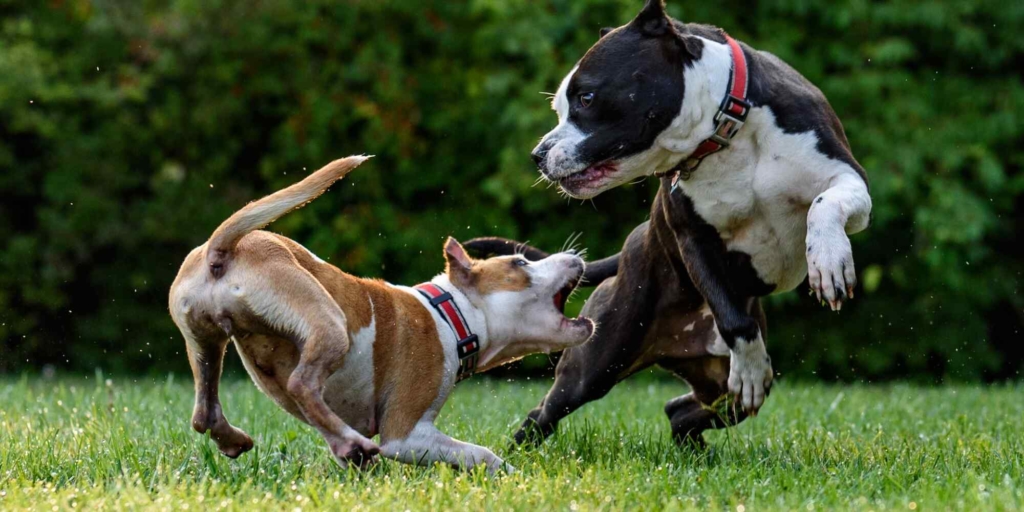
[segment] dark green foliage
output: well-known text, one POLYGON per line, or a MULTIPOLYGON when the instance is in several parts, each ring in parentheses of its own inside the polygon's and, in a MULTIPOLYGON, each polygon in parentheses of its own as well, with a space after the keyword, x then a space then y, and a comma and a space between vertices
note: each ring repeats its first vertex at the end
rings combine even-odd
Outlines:
MULTIPOLYGON (((378 156, 323 197, 272 226, 350 272, 409 284, 427 279, 442 267, 441 242, 445 236, 505 235, 554 250, 576 230, 594 257, 614 252, 632 227, 646 218, 654 181, 619 189, 585 204, 567 203, 535 182, 528 150, 556 121, 540 91, 551 91, 605 26, 626 23, 641 0, 553 0, 232 2, 0 1, 0 340, 0 370, 32 369, 47 362, 74 369, 185 370, 184 346, 166 311, 166 293, 181 261, 220 221, 249 200, 288 184, 333 158, 363 152, 378 156)), ((858 298, 839 315, 829 314, 800 291, 769 299, 771 353, 781 374, 857 380, 903 376, 974 378, 1016 377, 1024 357, 1024 299, 1020 294, 1023 249, 1015 241, 1024 209, 1023 89, 1020 72, 1024 59, 1024 3, 982 1, 938 3, 789 0, 770 2, 670 2, 670 11, 679 19, 716 24, 761 49, 774 52, 821 87, 844 122, 853 150, 869 173, 875 207, 872 228, 853 238, 862 285, 858 298)))

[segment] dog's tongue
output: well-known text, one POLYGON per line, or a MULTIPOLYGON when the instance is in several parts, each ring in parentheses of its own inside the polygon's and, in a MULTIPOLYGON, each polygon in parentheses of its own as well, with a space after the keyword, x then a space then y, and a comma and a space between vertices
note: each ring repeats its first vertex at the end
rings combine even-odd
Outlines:
POLYGON ((554 295, 553 300, 555 307, 559 310, 564 312, 563 309, 564 304, 563 301, 563 295, 561 290, 554 295))

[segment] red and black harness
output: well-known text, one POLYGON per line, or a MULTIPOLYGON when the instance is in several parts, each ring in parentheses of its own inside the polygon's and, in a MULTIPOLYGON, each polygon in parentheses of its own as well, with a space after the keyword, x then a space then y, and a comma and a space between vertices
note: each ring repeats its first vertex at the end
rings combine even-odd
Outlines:
POLYGON ((472 333, 465 319, 451 294, 438 286, 431 283, 424 283, 414 286, 430 303, 451 328, 457 339, 457 354, 459 362, 457 381, 467 378, 475 372, 478 360, 480 347, 477 335, 472 333))
POLYGON ((746 58, 739 44, 730 36, 724 35, 731 52, 732 60, 728 90, 714 117, 714 132, 709 138, 700 143, 693 153, 667 172, 656 174, 660 177, 671 176, 674 190, 679 180, 688 180, 704 158, 729 146, 732 139, 745 122, 752 107, 747 98, 749 78, 746 58))

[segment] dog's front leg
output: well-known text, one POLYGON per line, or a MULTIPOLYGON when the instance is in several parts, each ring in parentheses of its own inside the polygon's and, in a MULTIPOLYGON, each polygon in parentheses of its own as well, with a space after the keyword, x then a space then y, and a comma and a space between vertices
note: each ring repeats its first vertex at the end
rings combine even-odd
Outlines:
POLYGON ((219 399, 219 386, 224 356, 228 340, 222 333, 215 336, 197 337, 188 332, 183 332, 186 338, 186 346, 195 385, 195 402, 192 423, 193 429, 202 434, 209 432, 211 437, 217 444, 220 451, 228 457, 235 458, 253 447, 253 441, 246 433, 232 426, 224 416, 219 399))
POLYGON ((852 249, 848 235, 861 231, 868 226, 872 203, 865 183, 858 175, 844 174, 833 179, 831 186, 812 201, 807 218, 806 248, 809 284, 818 299, 826 301, 833 311, 839 311, 844 300, 853 298, 856 278, 852 249))
POLYGON ((457 468, 469 470, 480 464, 485 465, 488 473, 493 474, 500 470, 510 473, 516 471, 490 450, 484 447, 456 440, 439 431, 436 426, 427 421, 420 421, 409 435, 402 439, 395 439, 384 442, 381 448, 381 454, 388 458, 411 464, 426 465, 438 462, 442 462, 457 468))
POLYGON ((756 415, 770 389, 773 373, 761 330, 751 312, 756 299, 737 294, 730 285, 725 263, 727 252, 718 232, 695 213, 692 203, 680 190, 669 192, 666 179, 658 198, 665 206, 662 211, 675 237, 682 261, 692 281, 710 308, 720 333, 730 350, 730 371, 727 383, 728 389, 751 415, 756 415))

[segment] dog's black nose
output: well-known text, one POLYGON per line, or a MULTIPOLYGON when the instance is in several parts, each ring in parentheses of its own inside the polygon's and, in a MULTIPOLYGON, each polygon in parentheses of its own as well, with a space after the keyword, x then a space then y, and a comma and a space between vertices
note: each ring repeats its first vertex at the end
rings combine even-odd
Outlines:
POLYGON ((546 157, 548 150, 538 146, 531 154, 531 157, 538 168, 541 168, 546 157))

